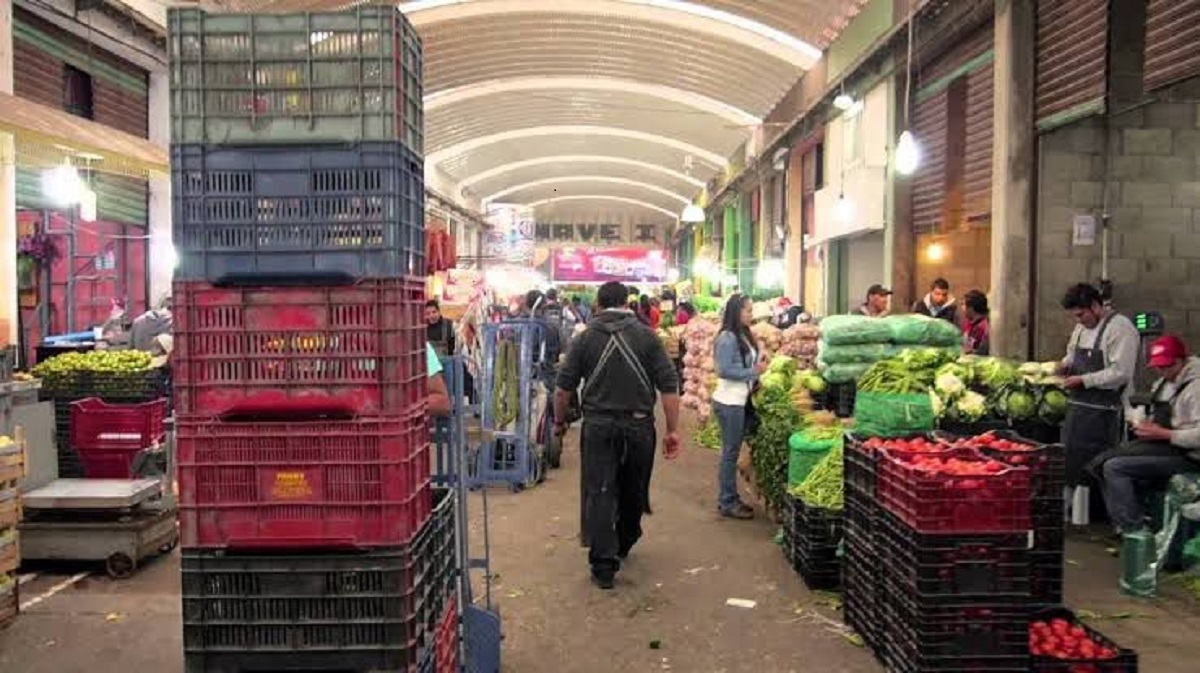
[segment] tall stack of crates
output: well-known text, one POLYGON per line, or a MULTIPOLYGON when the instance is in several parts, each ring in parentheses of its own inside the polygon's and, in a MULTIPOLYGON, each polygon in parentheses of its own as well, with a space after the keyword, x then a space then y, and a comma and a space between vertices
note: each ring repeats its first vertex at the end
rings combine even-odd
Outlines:
POLYGON ((191 8, 170 11, 173 233, 180 259, 173 290, 176 336, 173 368, 179 472, 185 662, 188 673, 281 670, 417 671, 436 657, 438 630, 452 587, 454 494, 431 489, 425 403, 424 262, 421 43, 412 26, 395 7, 367 6, 340 13, 212 14, 191 8))
POLYGON ((881 625, 880 599, 880 552, 877 548, 877 522, 879 511, 876 496, 875 452, 858 437, 847 434, 844 451, 844 509, 842 582, 846 623, 861 635, 867 645, 874 651, 880 651, 881 625))
MULTIPOLYGON (((19 484, 25 473, 25 446, 22 430, 18 427, 13 430, 11 435, 6 435, 0 429, 0 627, 5 626, 17 617, 19 602, 19 584, 17 572, 21 562, 18 526, 22 518, 21 495, 19 484)), ((9 396, 4 383, 0 383, 0 396, 9 396)))

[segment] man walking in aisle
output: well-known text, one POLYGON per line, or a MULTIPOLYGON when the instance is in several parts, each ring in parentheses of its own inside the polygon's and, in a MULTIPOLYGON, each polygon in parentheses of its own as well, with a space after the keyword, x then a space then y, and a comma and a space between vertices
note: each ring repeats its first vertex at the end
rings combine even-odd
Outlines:
POLYGON ((438 356, 443 358, 455 355, 455 333, 453 324, 442 315, 439 303, 435 300, 427 300, 425 308, 425 317, 427 328, 427 340, 438 356))
POLYGON ((641 522, 648 500, 649 480, 657 441, 654 410, 656 399, 661 393, 667 433, 663 445, 664 458, 675 459, 681 447, 678 433, 679 381, 676 370, 658 337, 627 308, 629 289, 617 282, 603 284, 598 293, 599 313, 574 341, 558 376, 555 410, 556 432, 564 432, 570 394, 584 384, 581 395, 584 419, 582 433, 583 526, 590 547, 589 556, 593 581, 602 589, 613 589, 621 558, 625 558, 642 535, 641 522))

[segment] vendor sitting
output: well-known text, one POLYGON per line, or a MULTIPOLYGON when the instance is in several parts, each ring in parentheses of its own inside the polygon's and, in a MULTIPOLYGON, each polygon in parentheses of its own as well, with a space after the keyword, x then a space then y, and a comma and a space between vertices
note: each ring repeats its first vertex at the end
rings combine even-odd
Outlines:
POLYGON ((1152 392, 1149 418, 1136 423, 1132 430, 1138 439, 1122 447, 1104 462, 1102 467, 1104 496, 1110 516, 1121 534, 1145 529, 1145 524, 1139 485, 1149 483, 1158 489, 1174 475, 1189 472, 1200 472, 1200 384, 1193 385, 1200 376, 1200 358, 1188 356, 1185 344, 1177 336, 1167 335, 1152 343, 1147 364, 1161 375, 1152 392))

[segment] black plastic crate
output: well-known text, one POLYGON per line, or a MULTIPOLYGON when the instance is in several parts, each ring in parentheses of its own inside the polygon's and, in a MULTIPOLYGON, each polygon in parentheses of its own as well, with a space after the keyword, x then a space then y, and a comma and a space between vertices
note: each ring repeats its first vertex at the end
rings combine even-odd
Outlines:
POLYGON ((1035 552, 1031 555, 1031 594, 1033 602, 1040 605, 1054 605, 1062 603, 1063 597, 1065 557, 1063 551, 1049 552, 1035 552))
POLYGON ((170 383, 165 370, 155 368, 142 370, 115 372, 78 371, 57 373, 41 378, 42 386, 39 392, 39 399, 67 403, 95 397, 112 404, 135 404, 153 401, 170 395, 170 383))
POLYGON ((873 450, 865 448, 859 438, 851 434, 846 437, 843 461, 844 477, 847 500, 853 494, 862 498, 866 502, 874 504, 877 487, 876 481, 877 475, 876 469, 877 457, 873 450))
POLYGON ((1077 627, 1082 628, 1088 637, 1099 644, 1115 651, 1116 657, 1100 660, 1060 659, 1043 656, 1031 656, 1031 673, 1137 673, 1139 664, 1137 652, 1119 646, 1113 641, 1077 618, 1071 610, 1060 606, 1055 606, 1041 610, 1034 614, 1033 621, 1050 621, 1056 619, 1062 619, 1077 627))
POLYGON ((430 540, 428 552, 429 564, 428 572, 430 609, 427 614, 428 618, 426 636, 427 645, 437 631, 437 626, 456 587, 459 575, 456 556, 455 523, 456 509, 454 500, 456 496, 453 489, 434 489, 434 510, 429 524, 430 530, 430 540))
POLYGON ((435 515, 410 545, 361 553, 317 555, 256 555, 234 556, 218 553, 185 551, 182 558, 182 580, 185 668, 188 673, 233 673, 284 670, 406 671, 420 663, 433 638, 428 625, 435 624, 442 611, 433 609, 439 598, 444 608, 445 565, 453 566, 453 497, 443 490, 435 493, 435 515))
POLYGON ((420 154, 423 140, 423 60, 421 40, 415 28, 395 6, 363 6, 348 11, 276 14, 210 13, 190 8, 171 11, 168 18, 171 83, 172 143, 231 144, 277 143, 300 144, 373 141, 401 141, 420 154))
POLYGON ((856 383, 852 381, 844 383, 829 383, 823 401, 823 408, 832 412, 840 418, 853 418, 856 394, 856 383))
POLYGON ((176 280, 207 280, 215 283, 234 279, 317 274, 351 279, 425 275, 424 198, 423 160, 396 142, 378 142, 353 145, 220 147, 177 145, 172 147, 173 233, 181 257, 176 280))
POLYGON ((1006 597, 1027 599, 1030 594, 1031 564, 1030 538, 1027 534, 961 535, 922 534, 911 529, 890 513, 885 512, 876 541, 883 567, 888 568, 890 578, 915 594, 930 596, 971 596, 1006 597))
POLYGON ((879 606, 889 649, 900 652, 908 661, 941 659, 954 660, 1024 657, 1028 656, 1028 622, 1033 606, 1026 601, 974 602, 956 605, 944 605, 941 597, 915 596, 884 580, 885 596, 879 606))

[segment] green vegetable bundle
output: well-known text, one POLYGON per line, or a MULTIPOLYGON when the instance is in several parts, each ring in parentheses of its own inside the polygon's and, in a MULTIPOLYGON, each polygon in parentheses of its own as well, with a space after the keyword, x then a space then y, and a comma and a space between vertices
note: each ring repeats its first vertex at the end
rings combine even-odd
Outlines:
POLYGON ((696 435, 695 440, 698 446, 711 450, 720 450, 722 447, 722 440, 720 428, 717 420, 715 416, 710 416, 696 435))
POLYGON ((790 454, 789 439, 792 433, 803 425, 803 421, 793 402, 789 388, 762 388, 754 395, 754 405, 761 422, 758 432, 749 440, 756 487, 770 506, 781 510, 786 489, 790 454))
POLYGON ((807 505, 824 509, 839 510, 844 509, 844 491, 843 446, 839 441, 817 465, 800 485, 794 489, 793 494, 802 499, 807 505))
POLYGON ((895 344, 922 346, 956 346, 961 348, 963 336, 958 327, 948 321, 915 314, 892 315, 882 319, 889 331, 889 340, 895 344))

